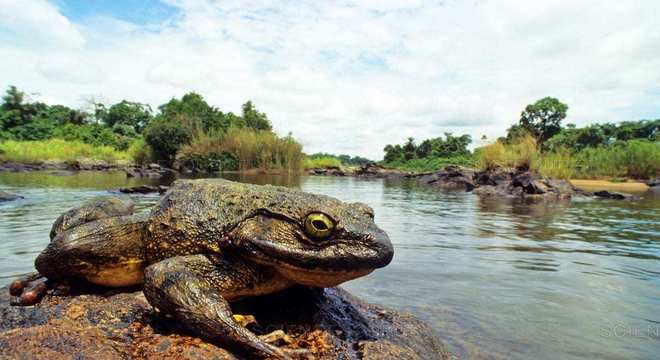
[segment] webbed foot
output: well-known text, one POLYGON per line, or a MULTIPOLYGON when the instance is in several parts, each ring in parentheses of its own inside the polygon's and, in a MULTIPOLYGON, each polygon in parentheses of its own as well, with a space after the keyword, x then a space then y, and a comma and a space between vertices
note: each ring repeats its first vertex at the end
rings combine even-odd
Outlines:
POLYGON ((9 290, 12 297, 11 301, 11 305, 28 306, 33 305, 41 301, 42 298, 46 295, 48 288, 47 279, 42 275, 38 273, 34 273, 18 279, 11 283, 9 290))

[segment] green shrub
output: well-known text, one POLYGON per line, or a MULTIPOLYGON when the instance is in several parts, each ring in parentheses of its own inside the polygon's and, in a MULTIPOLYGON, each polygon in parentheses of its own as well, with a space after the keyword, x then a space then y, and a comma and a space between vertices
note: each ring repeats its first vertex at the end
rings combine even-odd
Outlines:
POLYGON ((164 160, 171 164, 174 160, 177 152, 182 146, 189 143, 192 139, 193 130, 192 121, 183 115, 179 115, 171 118, 162 116, 155 118, 147 127, 144 132, 144 138, 153 151, 155 158, 164 160))
POLYGON ((135 164, 144 165, 154 161, 152 151, 148 144, 147 144, 145 140, 140 138, 132 142, 127 151, 128 154, 135 164))
POLYGON ((401 160, 383 163, 383 165, 390 168, 394 168, 406 171, 415 172, 427 172, 434 171, 445 168, 447 166, 452 165, 466 167, 471 167, 475 166, 475 158, 471 155, 465 155, 463 156, 457 156, 442 158, 438 157, 416 158, 407 161, 401 160))
POLYGON ((342 164, 340 160, 334 157, 328 156, 321 156, 319 157, 305 157, 303 165, 304 169, 323 168, 331 168, 335 167, 336 168, 341 167, 342 164))

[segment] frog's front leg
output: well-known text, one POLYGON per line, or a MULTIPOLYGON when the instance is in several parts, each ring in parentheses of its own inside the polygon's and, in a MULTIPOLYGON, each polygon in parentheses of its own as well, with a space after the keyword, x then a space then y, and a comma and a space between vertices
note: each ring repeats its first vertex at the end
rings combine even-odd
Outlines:
POLYGON ((191 255, 171 258, 149 266, 145 271, 144 293, 149 302, 163 313, 173 315, 178 322, 190 332, 208 340, 214 341, 250 356, 250 358, 275 358, 284 359, 297 352, 282 349, 267 343, 238 323, 234 318, 228 302, 239 297, 265 294, 287 288, 292 284, 272 269, 265 269, 239 258, 224 257, 213 255, 191 255))

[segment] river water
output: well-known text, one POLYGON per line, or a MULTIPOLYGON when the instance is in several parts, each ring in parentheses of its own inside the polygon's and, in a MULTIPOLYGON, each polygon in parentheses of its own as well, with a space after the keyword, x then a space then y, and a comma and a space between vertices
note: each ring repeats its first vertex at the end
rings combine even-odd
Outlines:
MULTIPOLYGON (((342 200, 366 202, 375 209, 377 223, 389 233, 395 247, 395 258, 390 266, 343 285, 350 291, 368 301, 411 312, 431 325, 455 354, 462 358, 509 359, 654 359, 660 356, 660 197, 648 192, 641 201, 588 200, 554 203, 520 203, 499 199, 483 200, 472 194, 452 192, 444 193, 418 187, 409 182, 333 177, 232 176, 232 180, 289 186, 333 196, 342 200)), ((123 173, 0 173, 0 190, 21 194, 26 199, 0 204, 0 287, 19 275, 32 271, 34 258, 47 243, 51 224, 60 213, 88 198, 108 194, 108 189, 148 183, 153 180, 127 179, 123 173)), ((134 195, 138 211, 145 211, 158 200, 158 195, 134 195)))

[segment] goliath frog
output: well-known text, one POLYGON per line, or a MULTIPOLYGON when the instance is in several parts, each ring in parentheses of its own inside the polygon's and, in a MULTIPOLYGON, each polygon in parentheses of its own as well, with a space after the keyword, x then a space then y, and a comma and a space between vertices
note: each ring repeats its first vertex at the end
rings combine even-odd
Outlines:
POLYGON ((29 305, 38 302, 47 290, 47 281, 69 277, 78 277, 99 285, 118 287, 142 284, 146 299, 162 313, 173 317, 190 332, 253 357, 266 358, 287 358, 291 352, 275 346, 243 327, 232 313, 228 302, 244 297, 273 293, 295 285, 314 287, 331 287, 369 273, 388 264, 394 255, 388 235, 375 225, 373 209, 363 203, 344 203, 331 197, 307 193, 281 187, 250 185, 215 179, 177 181, 148 215, 133 215, 133 205, 118 198, 94 200, 61 215, 53 226, 50 243, 34 262, 40 274, 16 281, 9 287, 18 304, 29 305))

